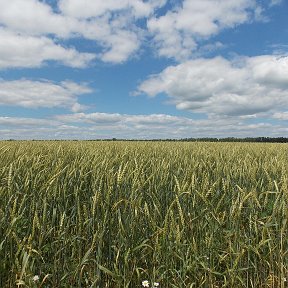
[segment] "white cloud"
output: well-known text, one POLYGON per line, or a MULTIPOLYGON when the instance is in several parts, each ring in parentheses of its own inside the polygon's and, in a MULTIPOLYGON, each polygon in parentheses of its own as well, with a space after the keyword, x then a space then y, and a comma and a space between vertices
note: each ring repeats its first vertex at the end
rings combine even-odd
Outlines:
POLYGON ((129 31, 121 30, 116 31, 112 34, 110 35, 105 38, 104 44, 108 49, 104 52, 103 52, 101 56, 101 60, 105 62, 116 63, 121 63, 125 61, 132 55, 137 51, 140 46, 140 42, 138 38, 137 34, 129 31))
POLYGON ((57 44, 50 39, 44 36, 37 37, 33 36, 23 35, 0 28, 0 69, 20 67, 40 67, 47 61, 55 61, 63 63, 65 65, 72 67, 86 67, 90 61, 95 58, 95 55, 88 53, 80 53, 72 48, 65 48, 57 44))
POLYGON ((95 55, 86 53, 80 53, 74 49, 68 49, 61 46, 54 41, 58 38, 64 41, 76 37, 92 40, 95 42, 95 51, 102 51, 98 53, 98 58, 105 62, 116 63, 121 63, 127 60, 136 53, 140 46, 143 32, 141 28, 137 27, 136 22, 138 18, 149 17, 157 7, 165 4, 165 0, 151 0, 147 1, 137 0, 125 0, 91 1, 67 0, 59 1, 59 11, 56 13, 47 3, 36 0, 0 0, 0 25, 2 32, 0 35, 0 43, 2 43, 2 49, 9 51, 8 57, 3 57, 5 64, 1 66, 6 68, 15 67, 31 67, 40 66, 44 60, 56 60, 65 65, 76 67, 84 67, 95 58, 95 55), (16 48, 21 46, 25 48, 21 51, 16 48), (36 59, 29 59, 33 53, 36 59), (26 57, 27 61, 23 63, 26 57), (26 63, 35 63, 30 65, 26 63))
POLYGON ((27 80, 23 79, 23 80, 6 81, 0 80, 0 105, 6 105, 19 106, 27 108, 34 108, 45 107, 49 108, 56 107, 63 107, 71 109, 72 111, 79 112, 83 106, 77 102, 77 97, 83 94, 91 93, 93 91, 86 86, 77 84, 77 83, 66 81, 57 84, 52 82, 36 81, 27 80))
POLYGON ((39 1, 35 0, 0 0, 0 23, 7 27, 11 30, 26 34, 33 35, 54 34, 63 37, 68 37, 73 31, 77 26, 78 22, 74 19, 70 17, 64 17, 63 15, 54 13, 52 9, 49 5, 39 1))
POLYGON ((284 75, 288 75, 288 57, 280 57, 269 55, 264 56, 252 57, 236 59, 229 61, 221 57, 217 57, 212 59, 204 59, 204 58, 188 61, 175 66, 170 66, 157 75, 153 75, 145 81, 139 86, 138 93, 145 93, 151 96, 155 96, 161 93, 166 93, 178 109, 186 110, 203 113, 210 115, 228 115, 235 116, 256 114, 274 111, 278 111, 288 106, 288 78, 284 75))
POLYGON ((18 139, 101 139, 106 138, 147 139, 164 138, 209 137, 245 137, 268 136, 275 137, 287 135, 288 129, 285 125, 275 124, 271 124, 264 121, 259 123, 248 122, 251 120, 242 120, 231 118, 196 120, 185 117, 181 117, 163 114, 141 115, 98 113, 92 113, 88 114, 82 113, 59 115, 53 119, 42 119, 7 117, 0 117, 0 139, 7 139, 11 138, 18 139))
POLYGON ((154 36, 154 41, 160 56, 170 57, 180 61, 190 58, 197 47, 198 41, 209 37, 218 33, 223 29, 228 28, 232 28, 240 24, 251 21, 255 17, 259 20, 261 12, 261 8, 257 6, 255 0, 184 0, 182 5, 173 11, 168 11, 164 16, 149 18, 148 25, 148 29, 154 36))
POLYGON ((33 129, 33 127, 40 127, 53 126, 57 126, 61 125, 61 123, 57 121, 49 119, 34 118, 16 117, 0 117, 0 127, 3 126, 7 128, 8 127, 20 127, 24 128, 24 127, 33 129))
POLYGON ((166 1, 160 0, 150 0, 146 1, 138 0, 105 0, 107 1, 100 0, 96 0, 92 1, 88 0, 60 0, 59 3, 60 10, 66 15, 77 18, 83 19, 100 16, 104 14, 112 11, 131 10, 134 17, 139 18, 146 17, 150 15, 156 7, 159 7, 164 5, 166 1))
POLYGON ((87 129, 91 138, 106 134, 106 138, 118 137, 119 138, 137 138, 141 139, 162 138, 208 137, 244 137, 268 135, 273 136, 280 135, 288 130, 285 126, 268 123, 266 119, 257 123, 250 122, 250 118, 245 119, 230 117, 215 117, 201 120, 163 114, 137 115, 113 113, 92 113, 88 114, 82 113, 74 113, 76 114, 57 115, 55 119, 68 125, 76 126, 81 125, 85 132, 87 129))
POLYGON ((60 0, 59 7, 64 16, 71 17, 78 20, 79 22, 76 32, 86 39, 94 40, 102 47, 102 51, 99 55, 100 59, 105 62, 116 63, 121 63, 128 60, 132 56, 139 50, 143 38, 144 30, 138 26, 136 22, 140 18, 147 18, 159 7, 163 6, 167 0, 150 0, 146 1, 138 0, 109 0, 105 1, 99 0, 92 1, 86 0, 82 1, 76 0, 60 0))
POLYGON ((140 125, 142 124, 153 125, 170 124, 175 125, 187 123, 187 121, 193 123, 193 120, 191 119, 163 114, 138 115, 134 115, 114 113, 101 113, 98 112, 94 113, 87 114, 83 113, 79 113, 60 115, 55 118, 61 120, 65 122, 72 123, 85 123, 98 125, 107 124, 114 124, 118 123, 130 125, 140 125))
POLYGON ((288 111, 283 111, 285 112, 277 112, 273 114, 273 118, 280 120, 286 120, 287 122, 288 118, 288 111))
MULTIPOLYGON (((55 58, 63 64, 82 68, 94 59, 93 55, 62 47, 56 39, 64 41, 77 37, 92 40, 95 44, 95 51, 99 59, 105 62, 116 63, 122 63, 137 53, 143 42, 152 36, 158 55, 174 58, 181 61, 189 59, 198 48, 202 39, 206 39, 226 28, 232 28, 237 25, 261 18, 262 8, 256 5, 256 0, 188 0, 172 3, 173 7, 162 16, 157 16, 157 11, 166 4, 168 0, 96 0, 92 1, 86 0, 61 0, 57 2, 58 6, 52 8, 47 2, 38 0, 0 0, 0 24, 2 30, 7 31, 23 44, 24 39, 40 43, 41 55, 46 59, 43 54, 41 44, 44 38, 48 46, 58 50, 53 52, 52 60, 55 58), (70 54, 68 61, 63 55, 64 50, 70 54), (73 63, 80 57, 79 63, 73 63), (147 27, 142 23, 147 20, 147 27)), ((19 65, 26 54, 30 56, 27 48, 21 53, 12 45, 8 59, 16 59, 20 58, 19 65)), ((1 34, 0 43, 9 48, 5 43, 8 36, 1 34)), ((9 60, 7 60, 5 66, 9 68, 9 60)), ((35 67, 24 63, 24 67, 35 67)), ((40 59, 38 62, 39 66, 44 62, 40 59)), ((15 60, 10 62, 13 68, 15 60)))

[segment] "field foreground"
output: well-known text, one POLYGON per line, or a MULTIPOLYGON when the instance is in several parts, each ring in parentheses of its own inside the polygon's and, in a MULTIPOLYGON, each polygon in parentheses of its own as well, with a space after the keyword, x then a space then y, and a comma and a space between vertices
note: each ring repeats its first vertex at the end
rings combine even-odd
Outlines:
POLYGON ((160 283, 159 288, 182 287, 287 287, 288 275, 288 144, 140 142, 62 142, 12 141, 0 143, 0 287, 117 287, 121 288, 140 287, 143 280, 160 283))

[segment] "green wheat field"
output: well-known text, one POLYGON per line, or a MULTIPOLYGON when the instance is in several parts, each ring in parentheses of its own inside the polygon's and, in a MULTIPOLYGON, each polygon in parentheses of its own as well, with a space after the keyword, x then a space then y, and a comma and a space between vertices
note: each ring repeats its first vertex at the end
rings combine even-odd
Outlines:
POLYGON ((288 148, 287 144, 245 143, 209 143, 97 141, 2 141, 0 145, 0 287, 97 287, 126 288, 143 287, 142 281, 148 280, 151 288, 156 281, 160 288, 189 287, 288 287, 288 148))

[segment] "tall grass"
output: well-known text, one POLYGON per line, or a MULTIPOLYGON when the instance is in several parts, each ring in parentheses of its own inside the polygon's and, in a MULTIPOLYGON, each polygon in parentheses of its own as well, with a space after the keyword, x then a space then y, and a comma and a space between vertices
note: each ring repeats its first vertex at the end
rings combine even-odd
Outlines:
POLYGON ((34 142, 0 142, 0 287, 117 287, 121 288, 140 287, 142 280, 156 281, 163 287, 287 287, 288 269, 288 231, 287 227, 288 211, 288 150, 286 144, 276 144, 129 142, 34 142), (37 274, 40 280, 32 279, 37 274))

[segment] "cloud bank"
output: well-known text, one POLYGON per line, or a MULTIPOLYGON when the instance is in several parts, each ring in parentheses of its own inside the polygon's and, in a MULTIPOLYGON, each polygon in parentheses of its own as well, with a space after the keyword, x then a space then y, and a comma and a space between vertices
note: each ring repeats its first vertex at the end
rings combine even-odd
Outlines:
POLYGON ((8 81, 0 80, 0 105, 13 106, 18 106, 26 108, 48 108, 63 107, 75 112, 79 112, 85 108, 78 101, 78 96, 92 92, 92 90, 86 86, 69 81, 64 81, 60 83, 55 83, 47 81, 34 81, 23 79, 17 80, 8 81))
POLYGON ((233 118, 219 119, 209 119, 195 120, 185 117, 174 116, 165 114, 139 115, 112 113, 76 113, 56 116, 50 119, 41 119, 9 117, 0 117, 0 138, 3 139, 102 139, 111 139, 115 137, 119 139, 161 139, 172 138, 177 139, 181 138, 192 137, 196 138, 201 137, 253 137, 266 135, 267 136, 276 137, 286 135, 288 131, 287 125, 283 122, 271 124, 265 122, 251 123, 246 119, 241 120, 233 118))
POLYGON ((56 7, 52 7, 47 2, 35 0, 0 0, 0 64, 0 68, 5 69, 19 67, 38 67, 49 61, 56 61, 64 65, 82 68, 86 66, 95 59, 115 64, 125 62, 135 55, 147 40, 152 39, 151 49, 158 55, 182 61, 189 59, 197 49, 201 41, 219 33, 222 29, 228 29, 244 23, 259 20, 262 10, 255 0, 192 0, 176 1, 174 6, 163 15, 157 12, 167 4, 167 0, 97 0, 93 1, 83 0, 59 0, 56 7), (86 39, 95 43, 95 52, 77 51, 77 47, 70 47, 64 44, 71 39, 86 39))
POLYGON ((231 60, 220 57, 209 59, 202 58, 188 61, 177 65, 168 67, 160 73, 156 75, 152 75, 138 86, 138 93, 145 93, 152 97, 162 93, 167 94, 170 98, 172 103, 179 109, 193 112, 204 113, 210 116, 241 116, 254 114, 269 113, 276 111, 288 106, 288 57, 282 57, 271 55, 263 55, 265 56, 247 57, 242 57, 231 60))
POLYGON ((168 12, 164 15, 159 17, 155 16, 148 19, 148 29, 154 36, 154 41, 159 55, 174 59, 181 61, 189 59, 198 47, 198 42, 217 34, 224 29, 233 28, 238 25, 251 21, 258 20, 261 16, 262 9, 255 0, 222 0, 218 1, 210 0, 185 0, 176 9, 168 12))

